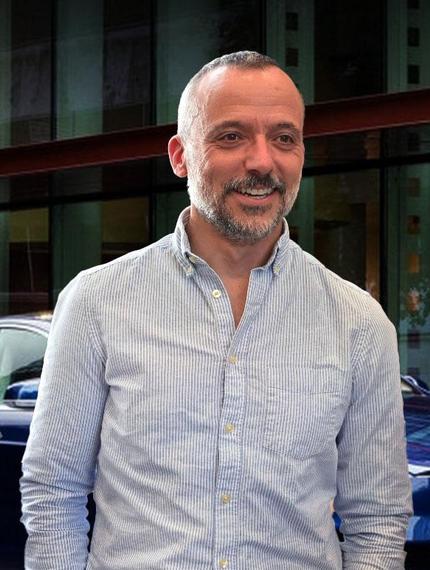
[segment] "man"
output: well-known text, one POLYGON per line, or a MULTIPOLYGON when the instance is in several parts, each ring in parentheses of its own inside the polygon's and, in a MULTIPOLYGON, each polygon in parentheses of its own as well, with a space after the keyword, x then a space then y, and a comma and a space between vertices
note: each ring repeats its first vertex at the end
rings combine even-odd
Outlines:
POLYGON ((210 569, 248 570, 401 569, 404 563, 403 545, 410 506, 395 331, 379 306, 367 293, 334 275, 290 240, 283 216, 290 210, 298 192, 304 157, 302 99, 290 78, 271 59, 252 52, 241 52, 219 58, 203 68, 187 85, 179 105, 178 134, 169 142, 169 154, 174 173, 187 179, 192 206, 181 214, 175 233, 146 248, 80 274, 68 285, 58 301, 47 352, 41 387, 23 467, 23 520, 29 534, 25 557, 28 569, 210 569), (86 496, 93 490, 97 511, 89 556, 87 550, 86 496), (332 503, 342 519, 345 541, 340 544, 332 521, 332 503))

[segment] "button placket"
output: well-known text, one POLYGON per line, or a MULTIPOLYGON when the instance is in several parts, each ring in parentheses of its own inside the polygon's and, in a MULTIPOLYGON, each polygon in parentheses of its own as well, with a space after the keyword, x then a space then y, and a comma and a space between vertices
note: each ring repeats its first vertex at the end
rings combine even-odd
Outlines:
POLYGON ((228 560, 228 567, 234 568, 237 548, 236 535, 238 524, 238 505, 236 499, 240 495, 241 453, 241 435, 240 427, 243 420, 245 391, 245 381, 246 371, 240 357, 246 343, 247 334, 241 335, 240 330, 227 352, 225 363, 224 390, 224 398, 220 420, 222 425, 218 446, 219 458, 217 484, 217 503, 215 507, 216 533, 215 554, 215 561, 228 560))

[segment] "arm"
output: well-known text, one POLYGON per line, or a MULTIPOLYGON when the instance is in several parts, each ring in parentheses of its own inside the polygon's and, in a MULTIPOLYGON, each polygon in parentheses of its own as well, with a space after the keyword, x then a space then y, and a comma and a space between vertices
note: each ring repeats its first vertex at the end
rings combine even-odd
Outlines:
POLYGON ((342 520, 341 530, 346 540, 341 544, 343 555, 343 568, 350 570, 399 570, 404 568, 404 543, 408 518, 411 512, 410 487, 405 449, 405 436, 396 335, 395 330, 377 303, 369 297, 369 306, 367 322, 360 334, 353 355, 353 385, 350 405, 338 438, 338 481, 335 508, 342 520))
POLYGON ((59 297, 48 342, 40 388, 27 446, 23 460, 23 476, 21 480, 23 511, 22 520, 29 536, 26 546, 26 566, 28 570, 56 569, 64 568, 80 570, 85 568, 88 552, 87 494, 92 491, 100 437, 100 431, 107 391, 104 375, 104 360, 103 349, 94 319, 90 312, 85 287, 86 275, 80 275, 73 280, 59 297))

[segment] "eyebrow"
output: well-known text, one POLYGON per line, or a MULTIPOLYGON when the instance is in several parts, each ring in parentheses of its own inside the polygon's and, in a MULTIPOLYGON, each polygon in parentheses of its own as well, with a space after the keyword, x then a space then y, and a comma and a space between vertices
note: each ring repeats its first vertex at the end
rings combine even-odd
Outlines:
POLYGON ((281 123, 278 123, 275 128, 275 130, 278 129, 284 129, 288 130, 293 133, 296 137, 300 139, 303 137, 303 133, 301 129, 300 129, 292 123, 290 122, 285 122, 281 123))
POLYGON ((241 129, 245 127, 245 125, 243 122, 239 121, 226 120, 219 123, 214 126, 208 131, 207 136, 209 137, 213 136, 226 129, 232 128, 241 129))

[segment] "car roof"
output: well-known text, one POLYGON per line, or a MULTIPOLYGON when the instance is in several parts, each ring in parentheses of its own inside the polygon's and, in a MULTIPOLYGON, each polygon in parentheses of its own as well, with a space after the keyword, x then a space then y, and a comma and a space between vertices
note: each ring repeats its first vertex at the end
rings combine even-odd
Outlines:
POLYGON ((52 318, 52 312, 40 312, 31 314, 13 315, 0 317, 0 327, 10 327, 38 329, 45 332, 49 331, 52 318))

